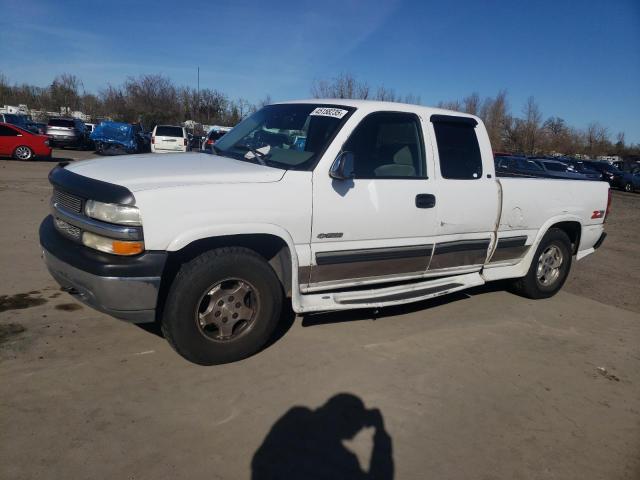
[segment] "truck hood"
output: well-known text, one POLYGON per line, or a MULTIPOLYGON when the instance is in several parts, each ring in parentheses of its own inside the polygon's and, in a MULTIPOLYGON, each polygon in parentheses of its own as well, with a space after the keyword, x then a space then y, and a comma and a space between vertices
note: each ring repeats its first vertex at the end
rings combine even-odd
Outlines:
POLYGON ((170 153, 161 154, 128 155, 88 160, 72 163, 65 168, 77 174, 126 187, 133 192, 138 191, 179 186, 224 183, 255 183, 278 182, 286 171, 270 167, 220 156, 202 153, 170 153))

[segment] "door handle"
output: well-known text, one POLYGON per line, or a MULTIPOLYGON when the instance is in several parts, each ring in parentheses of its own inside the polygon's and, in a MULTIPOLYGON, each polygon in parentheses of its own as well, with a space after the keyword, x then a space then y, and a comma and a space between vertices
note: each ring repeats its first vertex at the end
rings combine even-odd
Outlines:
POLYGON ((415 199, 415 206, 418 208, 431 208, 435 207, 436 203, 436 197, 432 194, 418 194, 415 199))

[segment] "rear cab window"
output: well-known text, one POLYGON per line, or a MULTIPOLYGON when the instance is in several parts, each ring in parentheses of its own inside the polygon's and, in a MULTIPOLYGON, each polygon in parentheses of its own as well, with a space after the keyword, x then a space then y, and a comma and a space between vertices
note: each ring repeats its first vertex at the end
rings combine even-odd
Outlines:
POLYGON ((469 117, 463 117, 444 115, 432 115, 431 120, 433 124, 439 156, 440 170, 442 177, 446 179, 467 180, 476 180, 481 178, 483 170, 481 153, 475 131, 476 121, 469 117))
POLYGON ((156 136, 171 137, 177 137, 181 138, 184 137, 183 131, 182 127, 172 126, 157 126, 155 134, 156 136))

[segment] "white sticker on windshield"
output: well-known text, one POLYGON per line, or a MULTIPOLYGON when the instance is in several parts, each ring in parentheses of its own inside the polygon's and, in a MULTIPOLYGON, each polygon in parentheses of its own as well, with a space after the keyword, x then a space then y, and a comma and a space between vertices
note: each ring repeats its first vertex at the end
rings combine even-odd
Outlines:
POLYGON ((344 117, 348 112, 347 110, 336 108, 320 107, 315 108, 310 114, 312 116, 326 116, 340 119, 344 117))

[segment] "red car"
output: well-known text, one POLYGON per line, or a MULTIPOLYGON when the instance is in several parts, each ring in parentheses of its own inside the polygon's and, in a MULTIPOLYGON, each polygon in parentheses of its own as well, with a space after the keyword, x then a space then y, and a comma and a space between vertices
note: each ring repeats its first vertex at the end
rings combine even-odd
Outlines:
POLYGON ((49 145, 49 140, 47 136, 33 133, 11 124, 0 122, 0 156, 9 156, 21 160, 30 160, 39 157, 51 157, 52 149, 49 145))

